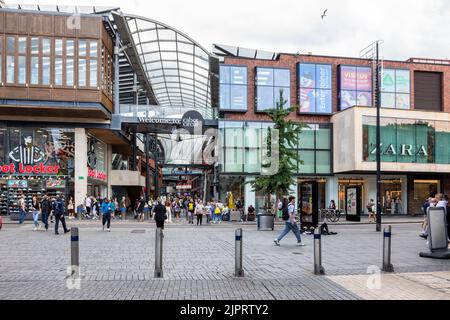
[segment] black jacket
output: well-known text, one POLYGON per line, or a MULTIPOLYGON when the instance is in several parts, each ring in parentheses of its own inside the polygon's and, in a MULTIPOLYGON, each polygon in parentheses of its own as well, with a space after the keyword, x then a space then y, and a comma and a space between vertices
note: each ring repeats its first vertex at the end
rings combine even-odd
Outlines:
POLYGON ((50 200, 46 199, 42 200, 41 204, 41 208, 43 213, 50 213, 51 209, 51 205, 50 200))
POLYGON ((155 221, 163 221, 167 218, 166 211, 167 213, 165 206, 161 204, 157 204, 154 210, 155 214, 155 218, 154 216, 155 221))

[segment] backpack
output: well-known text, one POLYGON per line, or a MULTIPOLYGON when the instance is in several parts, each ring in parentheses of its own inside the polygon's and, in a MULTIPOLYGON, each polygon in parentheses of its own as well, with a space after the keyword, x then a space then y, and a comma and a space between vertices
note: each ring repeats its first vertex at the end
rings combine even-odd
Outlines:
POLYGON ((216 205, 214 212, 216 214, 220 214, 221 212, 220 208, 217 206, 216 205))
POLYGON ((194 204, 193 203, 189 203, 188 209, 190 210, 188 211, 193 211, 194 209, 194 204))
POLYGON ((62 201, 57 201, 55 204, 54 214, 57 215, 63 215, 64 213, 63 205, 62 201))
POLYGON ((289 211, 287 206, 283 208, 282 211, 282 220, 285 221, 289 220, 289 211))

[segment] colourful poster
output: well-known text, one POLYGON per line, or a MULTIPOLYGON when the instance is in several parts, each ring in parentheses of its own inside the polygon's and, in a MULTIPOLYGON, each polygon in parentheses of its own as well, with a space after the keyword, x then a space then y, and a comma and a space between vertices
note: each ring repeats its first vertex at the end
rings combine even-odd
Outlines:
POLYGON ((321 90, 319 89, 315 92, 317 93, 317 97, 316 101, 317 105, 316 110, 317 113, 331 113, 332 111, 331 104, 331 90, 321 90))
POLYGON ((356 96, 358 106, 372 106, 372 92, 362 92, 362 91, 357 93, 357 98, 356 96))
POLYGON ((410 74, 409 70, 396 70, 396 76, 395 74, 396 84, 396 92, 405 93, 410 93, 410 74))
POLYGON ((321 89, 331 89, 331 82, 332 70, 330 65, 316 65, 316 78, 317 84, 316 88, 321 89))
POLYGON ((346 214, 349 215, 357 215, 357 192, 356 188, 348 188, 347 191, 347 200, 346 198, 347 207, 346 214))
POLYGON ((356 67, 350 66, 341 66, 340 68, 340 72, 341 90, 356 90, 357 79, 356 76, 356 67))
POLYGON ((299 91, 299 95, 300 95, 299 99, 300 103, 300 112, 307 112, 305 113, 311 112, 315 112, 315 97, 314 92, 315 90, 311 88, 301 88, 299 91))
POLYGON ((381 91, 386 92, 395 92, 395 70, 393 69, 383 69, 381 77, 381 91))
POLYGON ((386 108, 395 108, 395 93, 390 93, 382 92, 381 95, 381 107, 386 108))
POLYGON ((371 91, 372 89, 372 72, 371 68, 365 67, 358 67, 357 70, 357 90, 360 91, 371 91))
POLYGON ((341 90, 340 94, 341 94, 340 98, 341 106, 340 104, 340 109, 341 111, 354 106, 357 105, 356 95, 356 91, 341 90))
POLYGON ((299 67, 299 84, 300 88, 315 88, 316 83, 315 70, 315 65, 313 64, 300 64, 299 67))
POLYGON ((403 94, 397 93, 396 96, 396 108, 399 109, 410 109, 410 95, 408 94, 403 94))

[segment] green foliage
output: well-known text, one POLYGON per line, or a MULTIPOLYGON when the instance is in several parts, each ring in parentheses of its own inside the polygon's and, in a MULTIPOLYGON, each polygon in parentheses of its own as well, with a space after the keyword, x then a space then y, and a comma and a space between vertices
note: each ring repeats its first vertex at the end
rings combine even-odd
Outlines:
MULTIPOLYGON (((265 112, 270 117, 274 124, 274 129, 278 129, 279 139, 279 149, 278 162, 279 160, 278 172, 272 175, 262 175, 249 182, 254 191, 258 191, 267 195, 266 202, 266 208, 272 207, 269 202, 271 194, 276 194, 278 198, 289 193, 291 191, 290 187, 296 182, 295 174, 297 173, 297 163, 304 163, 300 159, 296 149, 299 136, 302 130, 306 125, 303 123, 295 123, 291 120, 286 119, 290 113, 297 110, 298 106, 292 106, 289 108, 285 108, 287 101, 283 97, 283 92, 281 89, 280 94, 280 99, 277 103, 275 108, 265 112)), ((270 162, 261 164, 263 168, 267 168, 271 166, 270 162)), ((267 140, 270 141, 273 132, 269 129, 267 140)), ((271 148, 269 146, 268 151, 269 160, 270 158, 271 148)))

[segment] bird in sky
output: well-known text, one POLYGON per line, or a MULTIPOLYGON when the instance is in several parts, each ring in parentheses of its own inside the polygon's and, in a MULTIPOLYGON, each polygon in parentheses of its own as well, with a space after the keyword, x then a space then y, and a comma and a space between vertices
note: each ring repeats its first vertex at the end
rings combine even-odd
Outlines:
POLYGON ((327 8, 326 11, 325 9, 321 17, 322 19, 326 16, 328 16, 326 14, 328 10, 327 8))

